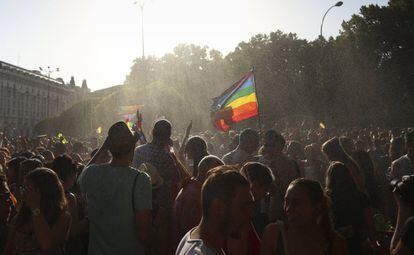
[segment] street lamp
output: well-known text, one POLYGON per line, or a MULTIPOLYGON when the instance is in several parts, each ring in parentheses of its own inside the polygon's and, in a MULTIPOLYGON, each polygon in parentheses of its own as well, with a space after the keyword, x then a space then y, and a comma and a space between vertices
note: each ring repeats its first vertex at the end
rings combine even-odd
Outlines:
POLYGON ((140 1, 135 1, 134 4, 138 4, 140 8, 141 12, 141 25, 142 41, 142 59, 146 58, 145 57, 144 48, 144 9, 145 1, 143 0, 138 0, 140 1))
POLYGON ((343 5, 343 2, 342 1, 338 1, 337 3, 329 8, 328 9, 324 15, 321 23, 320 32, 320 36, 322 39, 323 35, 323 26, 325 18, 328 13, 331 9, 335 7, 339 7, 343 5))
POLYGON ((40 67, 39 66, 39 70, 43 73, 46 74, 44 75, 50 78, 51 77, 51 73, 52 74, 55 72, 59 72, 60 70, 60 68, 55 68, 57 69, 52 68, 49 66, 46 67, 48 68, 42 67, 44 68, 40 67))

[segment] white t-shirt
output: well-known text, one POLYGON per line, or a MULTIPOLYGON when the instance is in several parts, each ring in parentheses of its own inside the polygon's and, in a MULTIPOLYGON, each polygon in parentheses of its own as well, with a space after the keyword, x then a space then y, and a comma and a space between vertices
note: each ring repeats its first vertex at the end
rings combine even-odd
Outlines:
POLYGON ((180 243, 177 248, 175 255, 225 255, 224 251, 223 250, 219 251, 215 251, 207 246, 208 245, 205 245, 202 239, 191 239, 190 235, 195 228, 193 228, 184 236, 180 242, 180 243))

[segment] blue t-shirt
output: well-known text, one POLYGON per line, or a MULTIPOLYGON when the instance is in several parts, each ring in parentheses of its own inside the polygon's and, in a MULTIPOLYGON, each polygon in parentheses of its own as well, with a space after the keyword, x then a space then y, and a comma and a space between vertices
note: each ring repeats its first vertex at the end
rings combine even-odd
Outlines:
POLYGON ((134 212, 144 210, 152 210, 152 188, 150 178, 147 174, 131 167, 114 167, 107 164, 103 165, 92 165, 86 168, 81 174, 78 181, 82 192, 86 194, 88 206, 88 215, 90 222, 89 242, 88 255, 118 254, 144 254, 144 247, 139 243, 135 229, 134 212), (133 184, 137 175, 137 179, 134 192, 134 209, 132 202, 132 194, 133 184))

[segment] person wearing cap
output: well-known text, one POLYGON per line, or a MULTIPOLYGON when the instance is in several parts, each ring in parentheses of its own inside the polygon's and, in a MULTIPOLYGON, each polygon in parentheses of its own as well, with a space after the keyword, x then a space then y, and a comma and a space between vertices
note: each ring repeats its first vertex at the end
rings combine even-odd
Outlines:
POLYGON ((93 164, 96 157, 92 159, 88 166, 80 175, 78 182, 82 192, 86 195, 88 203, 88 216, 90 223, 88 255, 113 254, 150 254, 151 211, 152 207, 152 190, 150 177, 145 173, 130 166, 133 158, 137 136, 134 136, 124 122, 116 122, 109 130, 106 140, 95 156, 99 157, 100 154, 108 150, 112 155, 112 160, 108 163, 97 165, 93 164))
POLYGON ((228 165, 237 164, 243 164, 251 161, 255 161, 254 157, 259 145, 260 138, 258 132, 252 129, 248 128, 243 130, 240 135, 239 139, 239 143, 237 147, 232 151, 226 154, 222 159, 224 163, 228 165))

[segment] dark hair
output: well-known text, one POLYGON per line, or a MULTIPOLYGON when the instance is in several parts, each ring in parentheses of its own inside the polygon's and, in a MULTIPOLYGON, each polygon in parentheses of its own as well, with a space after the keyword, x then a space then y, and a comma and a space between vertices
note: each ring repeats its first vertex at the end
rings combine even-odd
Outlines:
POLYGON ((35 169, 43 166, 43 164, 37 159, 26 159, 20 163, 19 172, 19 181, 22 182, 23 180, 23 179, 27 173, 35 169))
POLYGON ((322 146, 322 150, 324 154, 326 154, 331 161, 334 160, 344 160, 347 156, 345 151, 340 143, 340 141, 338 137, 334 137, 325 142, 322 146))
POLYGON ((303 144, 297 141, 290 141, 287 149, 287 153, 291 156, 294 156, 291 154, 295 153, 299 153, 299 159, 303 159, 304 157, 304 149, 303 144))
POLYGON ((261 185, 266 185, 271 184, 274 180, 275 179, 272 172, 269 167, 261 163, 257 162, 248 162, 241 168, 240 172, 249 182, 253 182, 256 181, 261 185))
POLYGON ((341 162, 332 162, 329 166, 327 171, 326 180, 326 186, 328 194, 336 193, 349 192, 355 193, 357 191, 357 187, 354 181, 352 176, 349 172, 345 165, 341 162))
POLYGON ((46 160, 45 159, 41 154, 37 154, 39 155, 36 155, 32 157, 31 158, 31 159, 35 159, 39 160, 42 164, 44 164, 46 160))
POLYGON ((58 142, 54 144, 52 148, 53 150, 53 154, 56 156, 67 153, 67 149, 65 145, 61 142, 58 142))
POLYGON ((65 181, 71 176, 76 175, 77 169, 76 165, 70 156, 66 154, 64 154, 59 156, 54 159, 52 165, 52 169, 56 172, 60 179, 60 180, 65 181))
POLYGON ((354 150, 354 143, 353 139, 352 139, 348 137, 343 136, 339 138, 339 141, 341 146, 347 154, 351 154, 354 150))
POLYGON ((234 196, 236 188, 241 187, 249 187, 249 183, 239 172, 232 170, 222 171, 221 168, 223 167, 217 167, 209 176, 204 183, 202 187, 201 198, 202 204, 203 218, 210 215, 211 204, 213 200, 218 199, 224 203, 229 204, 234 196))
POLYGON ((332 202, 333 212, 334 210, 335 215, 343 215, 345 212, 351 218, 356 220, 361 216, 364 205, 361 202, 363 198, 363 194, 358 190, 353 178, 348 170, 344 164, 340 162, 332 162, 327 171, 326 180, 326 191, 332 202))
POLYGON ((393 148, 397 148, 400 152, 401 151, 404 149, 404 141, 403 137, 396 137, 391 139, 390 144, 393 148))
POLYGON ((198 172, 198 165, 203 158, 207 155, 208 155, 207 148, 207 144, 205 140, 201 137, 197 136, 192 136, 188 141, 185 146, 185 152, 186 154, 190 152, 191 151, 193 155, 193 176, 197 176, 198 172))
POLYGON ((34 156, 34 153, 29 151, 26 151, 19 153, 19 156, 23 157, 28 159, 34 156))
POLYGON ((207 144, 205 140, 202 137, 198 136, 192 136, 187 142, 185 146, 185 153, 188 153, 188 151, 193 151, 197 153, 195 154, 202 152, 202 153, 206 153, 207 151, 207 144))
POLYGON ((153 138, 157 140, 164 141, 170 139, 172 130, 172 126, 170 122, 169 121, 165 119, 160 119, 162 120, 158 120, 154 125, 152 132, 153 138))
POLYGON ((364 183, 370 198, 374 207, 377 208, 382 204, 382 200, 380 196, 379 183, 378 185, 376 175, 375 173, 374 164, 369 153, 364 151, 354 151, 352 154, 352 158, 356 161, 359 166, 364 177, 365 183, 364 183))
MULTIPOLYGON (((44 214, 47 222, 49 226, 53 226, 60 215, 65 211, 67 207, 67 203, 62 185, 58 178, 57 174, 50 169, 46 168, 38 168, 26 174, 25 178, 32 181, 39 190, 41 195, 40 208, 44 214)), ((19 211, 16 217, 16 226, 20 227, 25 224, 30 220, 31 211, 23 202, 19 211)))
POLYGON ((250 141, 257 140, 258 142, 259 138, 260 140, 258 132, 252 129, 248 128, 242 131, 239 138, 239 143, 242 144, 249 143, 250 141))
MULTIPOLYGON (((19 178, 19 173, 20 163, 27 159, 28 158, 22 157, 14 157, 16 158, 12 158, 9 162, 8 160, 7 166, 9 169, 13 169, 14 172, 15 170, 16 176, 16 180, 13 180, 16 181, 17 182, 19 178)), ((12 180, 8 180, 11 181, 12 181, 12 180)))
POLYGON ((266 132, 264 138, 264 146, 269 147, 274 147, 278 145, 279 146, 282 148, 286 145, 286 142, 283 136, 275 130, 270 130, 266 132))
POLYGON ((205 168, 212 165, 220 166, 224 165, 224 163, 221 159, 216 156, 212 155, 209 155, 202 158, 198 165, 199 174, 205 174, 210 170, 213 168, 207 169, 205 168))

